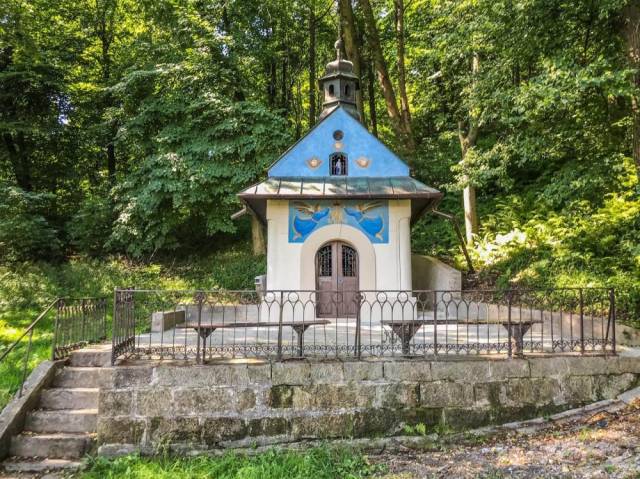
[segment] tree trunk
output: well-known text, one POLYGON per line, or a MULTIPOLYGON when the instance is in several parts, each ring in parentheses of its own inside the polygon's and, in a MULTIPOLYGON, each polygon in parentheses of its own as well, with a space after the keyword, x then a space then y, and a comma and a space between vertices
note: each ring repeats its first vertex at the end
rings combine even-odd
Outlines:
POLYGON ((635 0, 623 10, 623 32, 626 43, 628 60, 630 65, 635 71, 633 79, 634 92, 631 99, 631 105, 633 118, 632 143, 632 154, 636 167, 636 173, 640 182, 640 2, 635 0))
POLYGON ((269 65, 269 81, 267 89, 268 91, 268 103, 270 107, 274 107, 276 105, 277 95, 277 66, 275 61, 276 60, 272 58, 269 65))
MULTIPOLYGON (((472 185, 467 175, 464 175, 463 180, 465 186, 463 192, 463 200, 465 223, 466 240, 469 245, 473 244, 475 237, 478 232, 478 222, 475 186, 472 185)), ((458 131, 461 150, 461 161, 463 163, 469 151, 475 146, 479 130, 478 120, 476 116, 470 112, 468 129, 465 134, 464 122, 459 122, 458 127, 458 131)), ((473 82, 475 85, 475 78, 479 71, 479 56, 475 53, 472 60, 472 72, 473 82)))
MULTIPOLYGON (((112 94, 106 90, 110 87, 111 71, 111 56, 110 47, 114 38, 114 32, 115 18, 117 7, 117 0, 106 0, 100 5, 98 2, 95 6, 99 8, 97 22, 96 33, 101 43, 101 56, 102 84, 104 91, 103 107, 105 111, 114 105, 112 94)), ((108 178, 111 182, 115 181, 117 162, 114 142, 117 131, 117 125, 112 121, 107 126, 105 151, 107 163, 108 178)))
POLYGON ((374 136, 378 137, 377 122, 377 115, 375 97, 375 82, 372 69, 371 62, 367 62, 367 82, 368 96, 369 114, 371 122, 371 131, 374 136))
MULTIPOLYGON (((353 63, 354 69, 354 73, 358 78, 360 86, 362 85, 361 64, 360 51, 357 31, 353 9, 351 4, 351 0, 338 0, 338 5, 344 40, 347 57, 353 63)), ((362 89, 361 87, 356 90, 356 104, 362 123, 365 123, 362 89)))
MULTIPOLYGON (((404 0, 394 0, 395 14, 395 23, 397 47, 398 81, 398 88, 400 96, 400 110, 405 132, 409 141, 413 142, 413 136, 411 124, 411 117, 410 110, 406 88, 405 48, 404 17, 404 0)), ((411 144, 409 149, 414 150, 415 145, 411 144)))
POLYGON ((316 24, 315 5, 311 5, 309 15, 309 71, 308 84, 309 92, 308 96, 309 102, 309 113, 308 120, 310 129, 315 124, 317 111, 316 104, 316 89, 317 91, 316 82, 316 24))
POLYGON ((258 256, 266 254, 266 244, 265 240, 264 229, 262 225, 255 215, 251 214, 252 245, 253 255, 258 256))
POLYGON ((19 187, 26 191, 32 191, 33 187, 31 173, 31 162, 25 145, 23 133, 19 133, 17 139, 8 133, 3 133, 2 138, 8 152, 9 160, 12 166, 14 176, 19 187))
POLYGON ((369 0, 360 0, 360 5, 363 11, 364 19, 368 34, 368 41, 371 53, 387 109, 391 124, 395 134, 401 142, 406 141, 406 133, 404 129, 400 112, 398 108, 395 92, 389 76, 387 67, 382 50, 378 31, 371 5, 369 0))

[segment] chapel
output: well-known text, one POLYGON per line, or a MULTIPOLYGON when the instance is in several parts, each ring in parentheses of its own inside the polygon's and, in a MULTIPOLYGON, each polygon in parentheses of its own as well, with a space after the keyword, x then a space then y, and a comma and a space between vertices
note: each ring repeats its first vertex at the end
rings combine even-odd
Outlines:
POLYGON ((411 227, 421 216, 435 208, 443 194, 411 177, 408 165, 366 129, 360 120, 355 99, 359 84, 351 62, 342 56, 342 41, 336 42, 337 58, 326 65, 326 72, 319 80, 319 85, 324 94, 323 108, 317 123, 308 133, 292 146, 269 168, 267 179, 240 192, 238 197, 267 228, 267 263, 266 290, 318 291, 316 316, 353 316, 358 305, 353 296, 359 291, 407 291, 412 289, 411 227), (319 294, 328 291, 341 292, 339 302, 327 294, 319 294))

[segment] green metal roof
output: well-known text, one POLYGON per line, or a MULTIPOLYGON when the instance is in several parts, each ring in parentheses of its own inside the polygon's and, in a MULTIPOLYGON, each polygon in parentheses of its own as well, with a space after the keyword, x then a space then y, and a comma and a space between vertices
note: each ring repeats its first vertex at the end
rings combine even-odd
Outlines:
POLYGON ((336 177, 306 177, 271 177, 242 191, 238 195, 264 222, 266 218, 266 200, 271 199, 359 199, 409 199, 412 203, 412 221, 416 220, 425 212, 435 207, 443 196, 441 192, 422 183, 410 177, 336 177))

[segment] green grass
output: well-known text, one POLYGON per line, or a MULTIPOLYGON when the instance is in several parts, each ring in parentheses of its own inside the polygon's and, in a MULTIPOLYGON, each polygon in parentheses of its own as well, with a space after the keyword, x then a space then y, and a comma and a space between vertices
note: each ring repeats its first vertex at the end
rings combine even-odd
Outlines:
POLYGON ((232 479, 274 479, 278 478, 295 479, 345 479, 368 478, 384 471, 379 465, 371 465, 362 453, 349 449, 326 446, 299 452, 275 449, 251 456, 233 453, 228 453, 219 457, 209 457, 205 456, 189 458, 164 457, 156 458, 143 458, 135 455, 110 460, 99 458, 93 461, 87 470, 80 474, 81 479, 100 479, 117 478, 138 479, 195 479, 199 478, 232 479))
MULTIPOLYGON (((175 261, 171 259, 149 263, 134 263, 118 256, 104 259, 73 258, 63 263, 29 262, 0 266, 0 354, 14 342, 48 304, 58 297, 108 297, 108 321, 110 321, 111 299, 115 287, 135 287, 139 289, 253 289, 255 276, 264 272, 266 259, 253 257, 246 249, 237 248, 202 257, 196 257, 175 261)), ((22 380, 23 361, 28 341, 28 336, 21 343, 0 365, 0 409, 4 407, 19 387, 22 380)), ((51 312, 38 326, 34 332, 32 350, 27 369, 28 373, 41 361, 50 358, 54 312, 51 312)))

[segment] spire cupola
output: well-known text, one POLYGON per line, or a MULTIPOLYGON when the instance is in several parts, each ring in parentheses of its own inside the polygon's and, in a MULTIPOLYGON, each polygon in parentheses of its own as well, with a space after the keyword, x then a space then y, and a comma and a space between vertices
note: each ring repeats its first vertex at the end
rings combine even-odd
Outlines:
POLYGON ((358 77, 353 73, 353 63, 342 57, 343 43, 340 37, 335 43, 336 55, 336 60, 327 64, 325 74, 319 80, 319 84, 324 93, 323 109, 319 117, 320 121, 332 111, 339 106, 343 106, 347 112, 360 121, 360 117, 356 105, 356 91, 359 87, 358 77))

